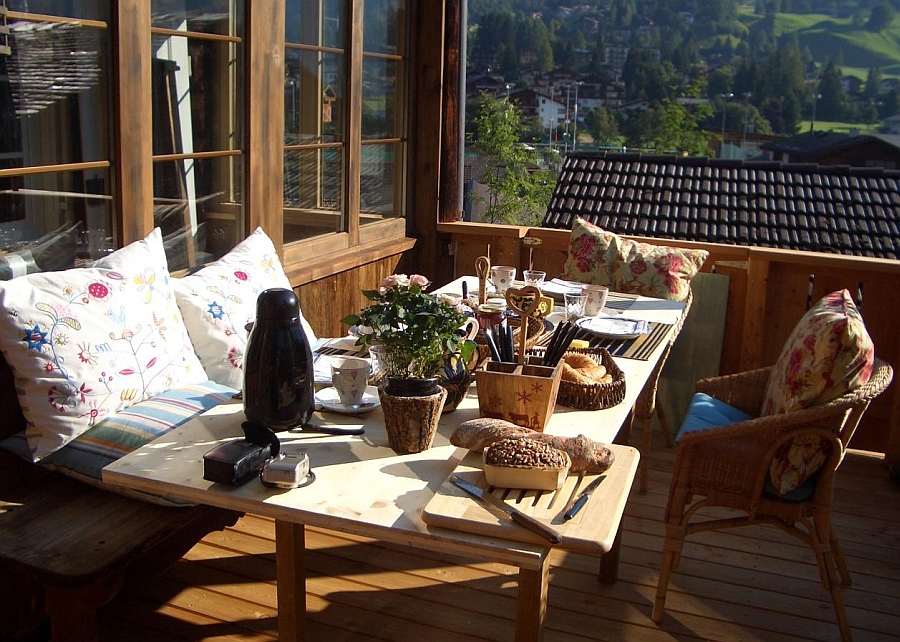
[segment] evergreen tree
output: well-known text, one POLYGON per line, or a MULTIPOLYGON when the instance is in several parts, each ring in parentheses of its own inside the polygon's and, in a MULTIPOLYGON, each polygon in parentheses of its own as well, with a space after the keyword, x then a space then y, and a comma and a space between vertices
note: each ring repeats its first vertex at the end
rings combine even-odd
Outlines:
POLYGON ((842 86, 840 69, 833 61, 829 61, 824 70, 817 87, 818 98, 817 111, 817 118, 823 120, 839 121, 848 115, 849 100, 842 86))

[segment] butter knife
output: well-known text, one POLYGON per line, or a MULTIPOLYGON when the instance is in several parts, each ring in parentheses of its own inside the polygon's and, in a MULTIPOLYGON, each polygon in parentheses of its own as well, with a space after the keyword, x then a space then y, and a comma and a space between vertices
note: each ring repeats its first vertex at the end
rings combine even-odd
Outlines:
POLYGON ((563 516, 566 521, 571 520, 584 506, 590 498, 592 493, 606 477, 605 475, 600 475, 587 486, 578 496, 572 504, 566 511, 563 516))
POLYGON ((503 512, 519 524, 555 544, 561 542, 562 536, 554 529, 514 507, 502 501, 478 486, 465 480, 454 474, 449 478, 452 483, 480 501, 484 505, 503 512))

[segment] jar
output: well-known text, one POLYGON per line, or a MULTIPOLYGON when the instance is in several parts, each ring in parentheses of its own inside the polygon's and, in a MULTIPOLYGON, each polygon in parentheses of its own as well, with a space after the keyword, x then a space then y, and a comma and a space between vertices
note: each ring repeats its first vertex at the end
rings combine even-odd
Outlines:
POLYGON ((486 303, 478 306, 476 317, 480 327, 484 329, 502 324, 506 313, 506 307, 505 303, 501 304, 497 303, 486 303))

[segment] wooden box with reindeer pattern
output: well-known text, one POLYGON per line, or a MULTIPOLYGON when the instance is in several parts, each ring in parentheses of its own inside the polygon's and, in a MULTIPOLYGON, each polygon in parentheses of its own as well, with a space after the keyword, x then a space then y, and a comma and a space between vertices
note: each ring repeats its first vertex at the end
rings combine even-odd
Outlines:
POLYGON ((539 365, 540 359, 530 358, 524 364, 515 363, 488 361, 484 368, 476 374, 480 416, 501 419, 541 432, 543 431, 555 409, 557 393, 560 384, 562 369, 562 362, 553 367, 539 365))

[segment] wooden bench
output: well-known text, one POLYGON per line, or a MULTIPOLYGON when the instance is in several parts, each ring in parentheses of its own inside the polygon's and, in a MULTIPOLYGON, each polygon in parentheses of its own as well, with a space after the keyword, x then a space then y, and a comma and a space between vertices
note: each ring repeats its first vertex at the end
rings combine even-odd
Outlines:
MULTIPOLYGON (((240 513, 204 506, 183 508, 165 507, 118 495, 44 469, 0 448, 0 604, 0 640, 13 640, 33 635, 48 623, 54 641, 85 641, 98 639, 97 610, 112 599, 123 586, 147 580, 174 563, 206 534, 235 523, 240 513)), ((0 358, 0 439, 17 432, 25 424, 15 394, 11 371, 0 358)))

